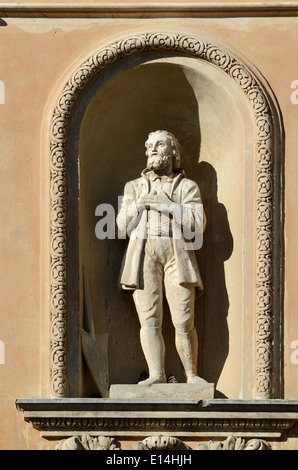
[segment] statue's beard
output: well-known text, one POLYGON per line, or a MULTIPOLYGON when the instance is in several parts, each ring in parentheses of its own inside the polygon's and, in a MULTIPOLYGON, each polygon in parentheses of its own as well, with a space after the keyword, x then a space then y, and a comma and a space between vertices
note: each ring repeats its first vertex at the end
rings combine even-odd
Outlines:
POLYGON ((162 156, 158 155, 153 155, 153 156, 147 158, 147 169, 152 170, 162 170, 168 167, 171 162, 172 155, 166 155, 162 156))

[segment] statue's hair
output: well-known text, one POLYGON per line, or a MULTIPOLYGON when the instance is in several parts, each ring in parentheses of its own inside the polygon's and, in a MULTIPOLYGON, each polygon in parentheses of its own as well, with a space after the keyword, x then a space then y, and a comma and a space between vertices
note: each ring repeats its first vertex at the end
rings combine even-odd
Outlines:
MULTIPOLYGON (((146 142, 145 141, 145 146, 147 150, 148 149, 148 143, 149 137, 157 133, 161 133, 166 135, 170 140, 172 149, 173 149, 173 169, 177 171, 180 167, 181 162, 180 145, 176 137, 171 133, 165 130, 157 130, 155 131, 150 133, 146 142)), ((146 149, 146 157, 148 154, 146 149)))

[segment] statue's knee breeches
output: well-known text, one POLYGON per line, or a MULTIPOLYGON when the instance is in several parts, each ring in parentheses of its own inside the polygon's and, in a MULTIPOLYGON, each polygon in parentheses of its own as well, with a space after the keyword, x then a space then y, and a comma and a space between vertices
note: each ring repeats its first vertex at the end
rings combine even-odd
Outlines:
POLYGON ((163 315, 162 296, 162 292, 158 295, 151 293, 151 294, 141 289, 138 289, 134 292, 133 296, 141 327, 145 328, 161 328, 162 324, 163 315))
POLYGON ((183 322, 173 322, 175 329, 178 334, 186 334, 192 332, 194 328, 194 322, 193 318, 189 318, 183 322))
POLYGON ((183 286, 179 285, 174 288, 167 288, 166 292, 167 294, 167 298, 170 308, 172 321, 174 325, 177 332, 182 333, 187 333, 191 332, 194 328, 194 315, 195 293, 195 286, 183 286))

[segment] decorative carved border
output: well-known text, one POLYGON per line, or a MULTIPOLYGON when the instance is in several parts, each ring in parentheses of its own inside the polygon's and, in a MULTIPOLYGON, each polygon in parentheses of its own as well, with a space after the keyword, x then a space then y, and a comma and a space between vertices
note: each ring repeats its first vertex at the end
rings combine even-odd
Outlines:
POLYGON ((247 435, 251 436, 258 435, 273 435, 273 437, 280 437, 284 431, 290 428, 293 423, 293 419, 261 418, 220 418, 216 417, 204 418, 191 418, 187 417, 183 418, 148 417, 144 418, 134 417, 125 418, 119 417, 58 417, 53 414, 54 416, 25 418, 26 420, 30 421, 31 425, 42 433, 43 437, 54 437, 71 434, 87 432, 93 435, 100 435, 115 436, 123 435, 130 436, 169 433, 176 436, 196 436, 225 435, 232 432, 242 436, 247 435))
POLYGON ((51 227, 50 231, 51 241, 51 361, 51 392, 58 397, 67 397, 67 319, 66 290, 67 242, 66 237, 67 219, 66 144, 68 123, 72 109, 83 89, 96 75, 120 59, 150 51, 182 53, 210 63, 218 67, 237 83, 247 98, 253 112, 256 126, 256 208, 256 239, 257 243, 256 276, 256 387, 257 397, 270 398, 272 393, 273 352, 272 348, 273 334, 273 212, 273 197, 274 185, 273 172, 274 150, 274 125, 269 101, 263 88, 259 81, 246 65, 226 51, 209 42, 179 34, 159 33, 148 33, 129 37, 109 45, 91 55, 74 71, 58 97, 52 118, 50 138, 50 167, 51 227))
MULTIPOLYGON (((117 451, 122 449, 115 444, 115 439, 103 436, 97 437, 92 437, 87 432, 79 436, 71 437, 60 441, 56 446, 56 450, 95 450, 97 451, 108 450, 117 451)), ((265 451, 272 450, 271 446, 267 441, 260 439, 252 439, 247 441, 243 438, 230 434, 225 441, 210 441, 206 443, 200 443, 195 450, 230 450, 234 451, 243 450, 256 450, 265 451)), ((193 451, 190 447, 178 438, 170 436, 157 435, 146 438, 131 446, 133 451, 142 451, 146 450, 153 451, 193 451)), ((175 463, 179 462, 179 467, 185 462, 182 454, 181 456, 175 459, 175 463)), ((171 462, 168 457, 167 463, 171 462)), ((122 461, 120 456, 119 463, 122 461)), ((116 462, 118 462, 116 456, 116 462)))

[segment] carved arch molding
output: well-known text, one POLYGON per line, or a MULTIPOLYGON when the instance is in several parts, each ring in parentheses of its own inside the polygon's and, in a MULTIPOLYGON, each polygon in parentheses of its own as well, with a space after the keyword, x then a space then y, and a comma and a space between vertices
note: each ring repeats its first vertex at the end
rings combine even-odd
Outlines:
POLYGON ((276 386, 274 377, 280 376, 281 372, 279 354, 276 348, 281 344, 281 336, 276 324, 280 322, 280 311, 276 295, 279 291, 280 271, 276 255, 280 247, 281 228, 280 191, 278 180, 280 176, 280 149, 280 143, 276 136, 280 130, 274 117, 276 112, 271 95, 262 80, 243 62, 218 46, 206 41, 178 34, 160 33, 149 33, 136 35, 114 43, 92 54, 74 71, 58 96, 52 116, 50 134, 50 196, 51 202, 50 253, 51 265, 50 312, 51 334, 50 341, 51 393, 58 397, 67 397, 68 368, 67 361, 67 296, 66 292, 67 252, 67 178, 66 151, 67 127, 73 107, 84 88, 95 76, 118 60, 145 52, 179 53, 205 61, 218 67, 235 81, 247 99, 255 121, 255 147, 256 223, 255 322, 255 386, 256 398, 279 398, 280 386, 276 386))

